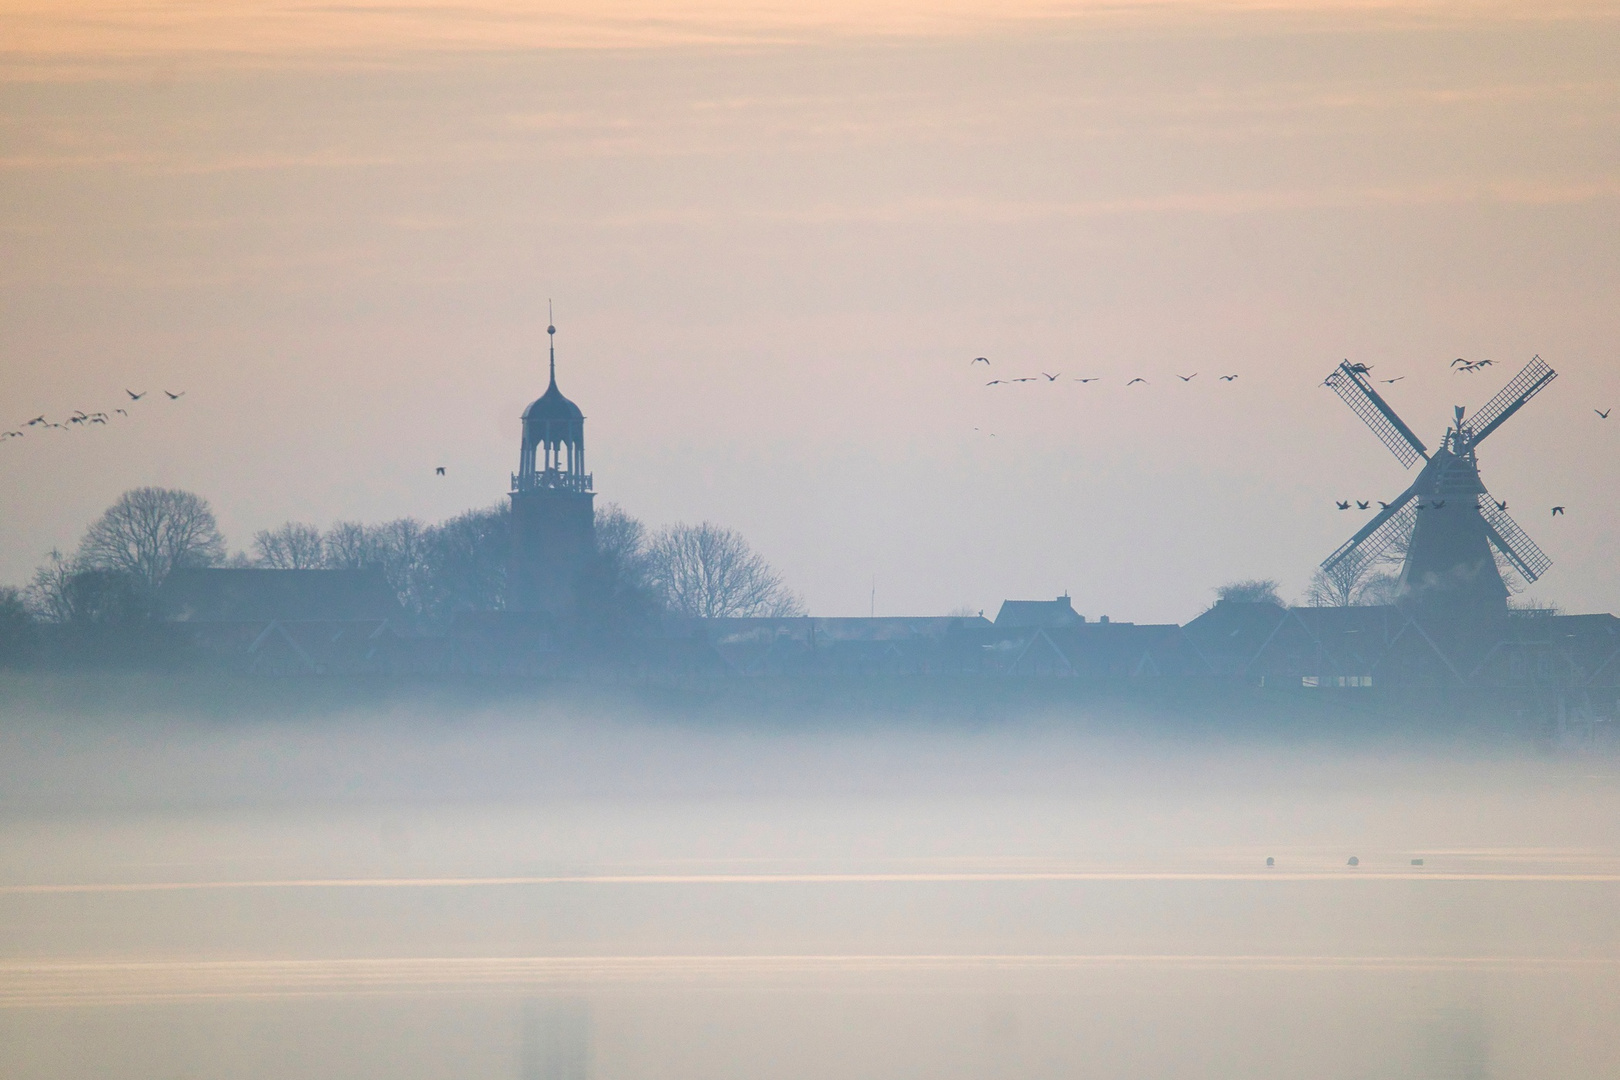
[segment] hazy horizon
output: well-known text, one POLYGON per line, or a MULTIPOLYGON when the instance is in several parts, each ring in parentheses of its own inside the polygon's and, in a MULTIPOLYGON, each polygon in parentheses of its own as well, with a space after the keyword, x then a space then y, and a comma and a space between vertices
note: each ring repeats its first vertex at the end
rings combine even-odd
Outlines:
POLYGON ((1081 613, 1142 621, 1185 621, 1231 578, 1277 577, 1291 597, 1362 519, 1333 500, 1392 498, 1411 478, 1319 381, 1344 356, 1375 365, 1395 406, 1432 446, 1456 405, 1479 406, 1535 353, 1561 378, 1481 449, 1482 476, 1556 565, 1532 591, 1573 611, 1620 610, 1620 567, 1612 557, 1620 422, 1593 415, 1620 402, 1616 307, 1620 8, 1454 4, 701 6, 175 5, 4 6, 1 154, 0 415, 8 424, 128 404, 123 388, 150 392, 128 418, 94 431, 35 433, 0 444, 0 582, 22 584, 51 547, 67 548, 119 491, 145 484, 184 487, 211 499, 233 549, 286 520, 441 518, 503 499, 518 454, 518 412, 545 388, 546 300, 555 299, 560 384, 584 409, 598 496, 653 524, 710 519, 741 530, 822 616, 880 613, 928 614, 1069 592, 1081 613), (1045 372, 1062 382, 984 387, 987 377, 1045 372), (1458 356, 1495 362, 1469 377, 1446 368, 1458 356))

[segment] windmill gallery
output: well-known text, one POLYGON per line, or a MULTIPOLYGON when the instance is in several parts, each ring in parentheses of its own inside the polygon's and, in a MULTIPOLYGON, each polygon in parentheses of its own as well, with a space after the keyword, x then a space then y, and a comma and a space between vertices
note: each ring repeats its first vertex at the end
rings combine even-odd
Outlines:
POLYGON ((590 672, 605 678, 682 682, 773 677, 912 677, 1061 680, 1081 686, 1125 688, 1232 687, 1267 693, 1346 691, 1365 699, 1421 691, 1483 696, 1549 717, 1584 716, 1596 723, 1620 715, 1620 621, 1610 614, 1570 615, 1510 608, 1503 572, 1533 583, 1551 563, 1482 482, 1477 450, 1557 375, 1537 357, 1472 417, 1459 408, 1433 451, 1376 391, 1364 365, 1343 362, 1325 380, 1407 469, 1423 461, 1416 479, 1321 564, 1324 577, 1349 587, 1375 567, 1401 563, 1388 603, 1287 607, 1270 598, 1226 597, 1186 625, 1089 620, 1064 598, 1005 601, 995 616, 847 618, 655 618, 605 644, 584 639, 568 621, 574 581, 595 545, 592 516, 593 479, 584 469, 584 413, 558 390, 554 352, 549 387, 523 414, 519 469, 512 479, 511 595, 504 610, 473 612, 429 633, 401 618, 383 581, 360 581, 367 571, 206 569, 177 571, 166 585, 170 623, 201 652, 231 668, 268 674, 439 674, 561 676, 590 672))

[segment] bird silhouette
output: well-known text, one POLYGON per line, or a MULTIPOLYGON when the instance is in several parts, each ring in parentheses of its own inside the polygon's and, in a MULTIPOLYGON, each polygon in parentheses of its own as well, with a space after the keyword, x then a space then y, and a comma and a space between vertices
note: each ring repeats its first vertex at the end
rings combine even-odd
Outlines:
POLYGON ((1593 411, 1603 419, 1607 419, 1612 411, 1612 406, 1610 410, 1600 410, 1594 409, 1593 411))
POLYGON ((1337 508, 1342 511, 1350 509, 1350 501, 1337 501, 1336 504, 1337 508))
POLYGON ((1188 376, 1183 376, 1177 375, 1177 378, 1185 383, 1191 381, 1198 373, 1196 372, 1188 376))
POLYGON ((1495 502, 1496 507, 1501 511, 1505 512, 1508 508, 1508 503, 1504 500, 1499 502, 1495 502))
POLYGON ((1017 383, 1024 383, 1037 381, 1036 377, 1022 377, 1009 380, 1010 382, 1017 383))
POLYGON ((131 400, 138 401, 145 397, 148 392, 136 393, 125 388, 125 391, 131 400))
POLYGON ((442 466, 438 466, 435 471, 437 476, 442 476, 446 475, 446 468, 442 466))
POLYGON ((1554 506, 1551 512, 1552 516, 1559 516, 1565 514, 1565 507, 1561 506, 1554 506))
POLYGON ((1099 381, 1099 377, 1090 377, 1088 378, 1077 378, 1075 381, 1085 384, 1094 381, 1099 381))
POLYGON ((1137 383, 1141 383, 1145 384, 1149 381, 1144 378, 1136 377, 1127 382, 1127 386, 1133 385, 1137 383))
POLYGON ((1351 371, 1362 374, 1367 374, 1372 370, 1372 366, 1362 363, 1357 363, 1349 366, 1351 371))
POLYGON ((1002 384, 1005 380, 998 379, 989 381, 984 385, 988 386, 992 386, 1002 384))
POLYGON ((107 418, 100 416, 90 417, 89 423, 98 424, 107 424, 107 418))
POLYGON ((1442 499, 1431 503, 1432 507, 1435 509, 1440 509, 1445 507, 1447 501, 1442 499))
POLYGON ((1050 382, 1055 382, 1061 375, 1061 373, 1055 374, 1051 374, 1043 372, 1040 373, 1050 382))
POLYGON ((88 418, 89 415, 79 410, 75 410, 72 416, 81 421, 88 418))
POLYGON ((33 426, 47 423, 45 416, 38 416, 28 422, 26 426, 33 426))
POLYGON ((4 438, 23 437, 23 431, 8 431, 0 435, 0 438, 4 438))
POLYGON ((1493 360, 1485 359, 1477 362, 1472 366, 1476 369, 1491 366, 1493 366, 1493 360))
POLYGON ((171 400, 177 400, 185 395, 186 391, 182 391, 178 393, 175 393, 164 390, 165 395, 171 400))
POLYGON ((1356 505, 1358 509, 1365 510, 1369 509, 1370 503, 1366 501, 1357 500, 1356 505))
POLYGON ((126 417, 129 415, 126 409, 118 408, 114 410, 117 414, 122 415, 126 417))
POLYGON ((1379 500, 1379 504, 1382 509, 1388 509, 1389 505, 1388 503, 1381 500, 1379 500))
POLYGON ((1218 381, 1225 381, 1229 382, 1237 380, 1239 376, 1234 374, 1230 375, 1225 375, 1218 377, 1218 381))
POLYGON ((990 362, 987 357, 976 357, 969 363, 971 364, 984 363, 989 366, 990 362))
POLYGON ((1450 366, 1454 368, 1458 365, 1467 365, 1468 363, 1464 358, 1458 358, 1450 362, 1450 366))
POLYGON ((1404 377, 1398 377, 1389 379, 1380 380, 1381 383, 1391 385, 1404 379, 1404 377))
POLYGON ((86 417, 75 416, 70 418, 68 422, 74 424, 82 424, 88 418, 86 417))

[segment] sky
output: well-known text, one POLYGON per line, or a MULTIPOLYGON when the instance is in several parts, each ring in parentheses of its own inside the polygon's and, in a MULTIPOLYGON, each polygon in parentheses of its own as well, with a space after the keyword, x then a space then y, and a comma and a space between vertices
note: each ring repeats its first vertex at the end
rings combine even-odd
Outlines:
POLYGON ((1082 614, 1146 622, 1190 619, 1224 580, 1271 576, 1290 597, 1364 518, 1335 500, 1392 498, 1411 478, 1320 380, 1344 357, 1371 365, 1394 406, 1432 447, 1456 404, 1479 407, 1535 354, 1560 378, 1480 449, 1483 479, 1555 563, 1532 593, 1574 611, 1620 610, 1619 489, 1620 406, 1620 4, 1324 3, 679 3, 0 3, 0 421, 127 408, 104 428, 39 432, 0 443, 0 583, 22 584, 51 547, 69 548, 119 492, 145 483, 188 488, 208 497, 234 550, 281 521, 439 519, 503 499, 517 461, 520 411, 545 389, 547 302, 554 301, 560 385, 582 408, 597 493, 652 525, 708 519, 739 529, 820 615, 934 614, 1068 592, 1082 614), (1447 365, 1458 356, 1494 365, 1464 376, 1447 365))

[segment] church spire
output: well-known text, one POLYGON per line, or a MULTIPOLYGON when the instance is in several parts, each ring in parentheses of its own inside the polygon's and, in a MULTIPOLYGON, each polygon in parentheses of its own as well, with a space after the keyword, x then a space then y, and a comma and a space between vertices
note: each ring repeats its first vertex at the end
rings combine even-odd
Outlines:
POLYGON ((552 303, 548 298, 548 326, 547 330, 550 341, 550 382, 553 387, 556 383, 555 372, 555 337, 556 329, 553 318, 552 303))

